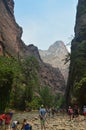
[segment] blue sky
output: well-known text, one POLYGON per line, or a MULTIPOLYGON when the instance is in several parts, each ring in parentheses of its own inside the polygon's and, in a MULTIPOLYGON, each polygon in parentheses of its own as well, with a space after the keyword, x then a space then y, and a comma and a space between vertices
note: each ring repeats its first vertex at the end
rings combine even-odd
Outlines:
POLYGON ((48 49, 50 45, 51 45, 56 41, 61 40, 66 44, 70 42, 72 38, 71 36, 73 35, 74 37, 74 31, 76 12, 76 8, 78 0, 14 0, 15 2, 14 12, 16 20, 16 21, 23 29, 22 39, 26 45, 33 44, 39 48, 39 49, 46 50, 48 49))

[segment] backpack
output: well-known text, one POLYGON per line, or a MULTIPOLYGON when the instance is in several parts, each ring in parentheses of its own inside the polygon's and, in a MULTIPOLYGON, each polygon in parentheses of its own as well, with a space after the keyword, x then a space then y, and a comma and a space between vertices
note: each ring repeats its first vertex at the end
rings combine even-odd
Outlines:
POLYGON ((27 130, 32 130, 32 126, 31 125, 27 123, 27 124, 24 125, 24 129, 27 130))
POLYGON ((44 108, 41 108, 39 112, 39 116, 42 121, 45 117, 46 111, 44 108))
POLYGON ((41 108, 40 111, 41 116, 45 116, 46 112, 47 111, 43 108, 41 108))

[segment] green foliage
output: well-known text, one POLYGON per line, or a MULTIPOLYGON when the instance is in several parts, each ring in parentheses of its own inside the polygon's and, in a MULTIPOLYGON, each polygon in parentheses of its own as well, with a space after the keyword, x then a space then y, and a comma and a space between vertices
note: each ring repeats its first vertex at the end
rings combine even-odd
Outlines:
POLYGON ((54 97, 49 87, 47 86, 43 87, 42 87, 40 91, 40 97, 42 102, 40 103, 43 104, 45 105, 43 106, 51 107, 53 103, 54 97))
POLYGON ((36 77, 35 73, 36 75, 37 73, 37 71, 39 67, 39 63, 38 62, 34 56, 30 56, 28 57, 24 60, 22 62, 22 66, 23 70, 26 75, 30 75, 29 76, 30 79, 34 77, 35 79, 36 77))
POLYGON ((74 86, 75 82, 81 81, 80 80, 81 78, 86 75, 86 41, 84 41, 80 43, 77 43, 77 45, 76 49, 72 51, 71 56, 70 72, 70 73, 69 77, 70 75, 70 81, 69 81, 71 86, 74 86))
POLYGON ((58 93, 55 95, 54 102, 53 106, 56 108, 58 107, 59 108, 63 106, 64 106, 65 100, 63 99, 65 99, 63 95, 59 93, 58 93))
POLYGON ((74 85, 76 91, 78 91, 85 83, 86 85, 86 77, 83 77, 80 81, 75 83, 75 87, 74 85))
POLYGON ((70 60, 70 53, 67 53, 69 54, 65 56, 67 57, 63 60, 65 61, 64 64, 67 64, 70 60))
POLYGON ((36 109, 37 110, 40 106, 40 98, 36 97, 33 97, 32 101, 31 102, 27 102, 26 100, 26 109, 29 110, 33 110, 31 109, 35 110, 36 109))
MULTIPOLYGON (((83 80, 85 76, 86 78, 86 42, 85 40, 80 43, 78 42, 75 43, 75 41, 72 46, 71 57, 70 56, 71 61, 70 65, 69 78, 68 84, 70 89, 70 92, 67 92, 70 94, 71 92, 71 98, 75 98, 72 96, 75 96, 76 93, 77 97, 76 95, 76 100, 78 100, 78 101, 81 105, 81 100, 84 100, 83 99, 83 94, 80 93, 85 89, 85 88, 81 86, 80 86, 82 78, 83 80), (78 88, 80 87, 81 89, 78 88)), ((85 90, 85 94, 86 96, 86 92, 85 90)), ((82 101, 82 105, 83 103, 83 101, 82 101)))
POLYGON ((52 107, 59 108, 63 106, 64 106, 64 96, 63 95, 58 93, 55 95, 52 94, 51 89, 47 86, 43 87, 42 87, 39 94, 41 95, 37 97, 36 96, 34 97, 33 98, 31 102, 26 101, 26 106, 27 110, 37 109, 42 105, 40 104, 44 104, 44 106, 49 108, 52 107))
POLYGON ((16 71, 16 63, 14 59, 1 56, 0 57, 0 112, 3 112, 8 104, 10 99, 10 95, 12 87, 14 77, 17 75, 15 74, 19 71, 16 71))
POLYGON ((25 91, 25 99, 27 102, 31 102, 33 98, 34 94, 34 91, 38 91, 39 84, 38 73, 39 64, 35 57, 31 56, 29 57, 22 62, 22 66, 23 74, 25 78, 24 77, 24 82, 26 86, 25 91))
POLYGON ((38 91, 39 84, 38 75, 38 70, 39 66, 38 61, 32 56, 27 57, 26 59, 24 59, 20 62, 19 63, 20 70, 19 73, 18 73, 15 75, 12 89, 11 94, 10 107, 18 109, 25 110, 27 108, 27 104, 32 104, 34 95, 34 92, 38 91))
POLYGON ((78 103, 79 101, 79 104, 84 104, 82 105, 86 104, 86 77, 84 77, 78 82, 76 82, 74 88, 73 93, 75 97, 77 100, 78 103))
POLYGON ((22 62, 22 68, 23 72, 26 77, 25 78, 25 83, 28 84, 27 81, 29 81, 31 85, 32 83, 32 86, 35 86, 35 84, 38 84, 38 72, 39 64, 35 57, 31 56, 29 57, 22 62))
POLYGON ((61 95, 58 96, 58 100, 56 100, 55 96, 52 94, 51 89, 47 86, 43 87, 42 86, 40 90, 39 80, 39 76, 38 74, 39 68, 39 64, 37 60, 32 56, 31 56, 26 59, 22 60, 21 62, 17 62, 15 59, 11 58, 4 57, 0 57, 0 92, 0 112, 2 112, 7 109, 11 108, 15 109, 24 110, 38 109, 42 103, 44 106, 49 107, 56 106, 57 103, 57 106, 61 106, 62 104, 62 99, 61 95), (39 95, 36 95, 37 94, 39 95))
POLYGON ((9 106, 10 107, 14 109, 15 107, 15 109, 24 110, 25 108, 25 94, 24 96, 25 90, 25 86, 21 84, 17 85, 16 83, 16 86, 12 88, 10 99, 10 103, 9 106))

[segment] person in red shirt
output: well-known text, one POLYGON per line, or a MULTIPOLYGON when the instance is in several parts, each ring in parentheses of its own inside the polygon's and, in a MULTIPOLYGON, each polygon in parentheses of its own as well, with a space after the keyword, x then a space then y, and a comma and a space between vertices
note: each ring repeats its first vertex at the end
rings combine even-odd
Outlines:
POLYGON ((9 112, 10 113, 6 113, 5 118, 5 128, 10 129, 10 124, 12 117, 13 113, 9 112))
POLYGON ((0 129, 2 126, 3 121, 5 118, 5 114, 1 114, 0 117, 0 129))
POLYGON ((68 113, 70 121, 73 119, 73 113, 74 113, 72 108, 73 107, 69 106, 68 111, 68 113))

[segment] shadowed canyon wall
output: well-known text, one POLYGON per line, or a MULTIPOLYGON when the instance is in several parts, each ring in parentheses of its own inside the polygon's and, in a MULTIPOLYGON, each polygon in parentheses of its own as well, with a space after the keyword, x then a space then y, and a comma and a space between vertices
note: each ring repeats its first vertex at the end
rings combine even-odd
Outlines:
POLYGON ((73 40, 72 39, 71 48, 71 55, 70 60, 71 58, 70 66, 69 77, 67 89, 66 93, 67 93, 66 97, 67 103, 73 102, 77 102, 79 105, 83 105, 86 104, 86 0, 78 0, 77 11, 76 18, 75 31, 74 29, 75 33, 75 36, 73 40))

